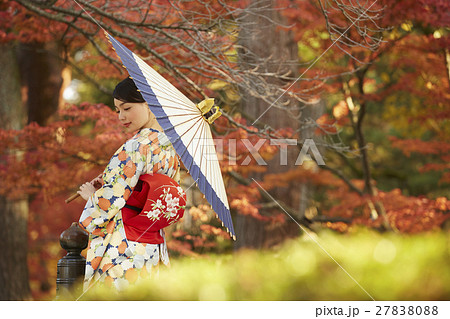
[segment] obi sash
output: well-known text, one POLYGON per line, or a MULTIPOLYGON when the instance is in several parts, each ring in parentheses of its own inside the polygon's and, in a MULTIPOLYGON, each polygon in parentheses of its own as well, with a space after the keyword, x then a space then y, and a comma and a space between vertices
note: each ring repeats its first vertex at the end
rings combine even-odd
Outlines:
POLYGON ((122 218, 127 239, 136 242, 152 244, 162 244, 165 240, 161 235, 160 230, 178 221, 183 216, 186 204, 186 194, 176 181, 166 175, 160 174, 147 174, 141 175, 138 182, 122 210, 122 218))

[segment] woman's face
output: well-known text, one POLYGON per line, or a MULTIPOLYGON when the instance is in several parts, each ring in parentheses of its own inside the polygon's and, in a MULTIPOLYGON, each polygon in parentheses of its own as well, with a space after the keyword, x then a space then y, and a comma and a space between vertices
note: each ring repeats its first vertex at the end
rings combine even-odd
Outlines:
POLYGON ((151 127, 155 120, 153 113, 149 109, 147 103, 133 103, 125 102, 115 99, 114 98, 114 103, 116 111, 119 116, 119 120, 126 129, 127 132, 133 132, 139 130, 143 128, 147 128, 151 127))

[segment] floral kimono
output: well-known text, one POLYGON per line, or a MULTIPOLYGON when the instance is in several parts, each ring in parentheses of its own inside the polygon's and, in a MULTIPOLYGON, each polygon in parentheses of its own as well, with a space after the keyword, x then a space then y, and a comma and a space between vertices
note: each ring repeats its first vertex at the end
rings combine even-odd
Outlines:
POLYGON ((81 226, 85 228, 90 234, 90 240, 87 255, 84 290, 99 281, 107 285, 113 285, 119 290, 125 288, 139 278, 148 275, 157 270, 160 259, 165 265, 169 265, 169 259, 163 230, 161 228, 160 233, 164 240, 163 244, 147 244, 127 239, 122 218, 122 209, 138 181, 141 175, 155 173, 167 175, 179 183, 179 163, 175 150, 165 134, 150 128, 143 128, 137 134, 116 151, 103 173, 103 186, 94 193, 88 200, 79 221, 81 226))

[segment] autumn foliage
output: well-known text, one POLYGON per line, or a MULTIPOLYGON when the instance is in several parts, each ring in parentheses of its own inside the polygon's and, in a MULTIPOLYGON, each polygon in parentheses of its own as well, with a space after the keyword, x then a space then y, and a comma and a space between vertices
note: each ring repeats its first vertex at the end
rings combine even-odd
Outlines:
MULTIPOLYGON (((266 166, 260 165, 247 146, 256 145, 263 139, 257 154, 268 163, 280 154, 280 149, 269 142, 271 138, 303 139, 302 134, 289 127, 266 128, 263 124, 252 126, 239 105, 244 91, 236 83, 243 82, 236 59, 238 30, 234 14, 251 5, 252 1, 234 1, 228 6, 223 1, 182 1, 171 7, 167 1, 153 1, 147 11, 138 12, 124 9, 142 4, 136 1, 117 1, 96 18, 127 46, 138 53, 195 102, 207 95, 215 97, 227 114, 214 122, 213 133, 220 144, 218 148, 222 172, 233 217, 244 215, 266 223, 267 227, 293 223, 286 210, 297 212, 296 219, 304 226, 350 232, 362 226, 384 231, 413 234, 448 229, 450 214, 450 68, 449 1, 380 0, 373 4, 368 19, 357 19, 344 9, 353 1, 341 1, 343 10, 333 10, 333 1, 276 1, 285 24, 277 26, 277 31, 289 33, 298 45, 298 82, 282 87, 302 97, 306 104, 322 100, 326 108, 313 124, 314 138, 320 145, 327 167, 308 161, 283 173, 271 174, 266 166), (261 188, 270 193, 287 191, 291 184, 308 186, 312 193, 303 212, 274 203, 261 188), (223 29, 209 22, 219 16, 223 29), (324 20, 323 9, 329 10, 328 20, 324 20), (142 48, 152 48, 150 53, 142 48)), ((62 107, 44 127, 33 123, 20 130, 0 130, 0 195, 13 199, 27 198, 30 204, 28 233, 30 276, 34 298, 51 297, 54 288, 56 263, 63 253, 58 242, 59 234, 78 218, 85 203, 79 199, 68 205, 63 200, 78 189, 79 185, 99 175, 116 149, 130 136, 120 130, 116 114, 107 105, 97 102, 93 87, 84 96, 88 99, 62 107)), ((26 7, 27 1, 0 1, 0 44, 57 42, 62 49, 54 54, 82 81, 104 84, 108 92, 119 79, 126 76, 100 29, 87 15, 71 16, 67 12, 80 9, 71 1, 54 1, 62 18, 46 6, 26 7)), ((168 230, 168 246, 173 256, 197 257, 203 254, 229 252, 233 248, 228 236, 204 199, 195 191, 190 194, 193 200, 186 217, 168 230)), ((182 180, 190 181, 187 172, 183 172, 182 180)), ((109 1, 93 1, 99 7, 109 1)), ((274 116, 287 116, 281 111, 274 116)))

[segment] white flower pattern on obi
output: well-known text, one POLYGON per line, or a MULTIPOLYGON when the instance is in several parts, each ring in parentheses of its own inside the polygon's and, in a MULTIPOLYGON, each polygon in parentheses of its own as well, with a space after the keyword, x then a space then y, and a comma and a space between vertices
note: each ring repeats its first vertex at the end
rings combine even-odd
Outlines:
POLYGON ((164 210, 165 206, 162 203, 161 199, 157 199, 156 203, 152 204, 152 208, 155 209, 157 209, 164 210))
POLYGON ((146 212, 146 216, 151 220, 153 221, 158 220, 160 219, 159 215, 163 212, 159 209, 156 209, 148 212, 146 212))
POLYGON ((160 220, 160 218, 164 218, 171 224, 177 221, 181 217, 178 215, 178 211, 185 208, 185 206, 180 206, 180 197, 186 196, 185 195, 184 191, 181 187, 169 186, 169 188, 164 188, 162 193, 156 201, 150 199, 148 200, 153 202, 151 206, 153 210, 146 212, 146 216, 153 221, 160 220), (175 196, 170 192, 171 188, 175 188, 177 192, 177 196, 175 196))
POLYGON ((179 208, 179 198, 177 197, 172 197, 172 195, 170 192, 165 198, 167 206, 167 212, 170 213, 170 217, 174 217, 179 208))

